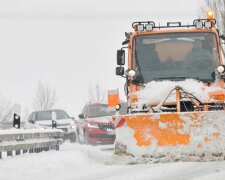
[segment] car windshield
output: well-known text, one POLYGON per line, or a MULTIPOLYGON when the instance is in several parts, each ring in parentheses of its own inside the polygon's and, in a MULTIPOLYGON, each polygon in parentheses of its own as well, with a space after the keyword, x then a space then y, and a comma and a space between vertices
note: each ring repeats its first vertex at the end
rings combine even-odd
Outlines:
MULTIPOLYGON (((109 108, 107 104, 92 104, 94 105, 89 105, 88 108, 87 117, 93 118, 94 117, 110 116, 115 115, 116 112, 114 108, 109 108)), ((125 103, 121 103, 120 115, 121 114, 126 114, 126 105, 125 103)))
POLYGON ((170 79, 189 78, 198 79, 204 81, 213 81, 215 77, 215 69, 219 64, 219 57, 217 45, 215 35, 214 33, 198 32, 188 32, 184 33, 178 33, 156 34, 136 36, 134 40, 133 57, 133 67, 137 72, 136 80, 144 82, 149 82, 153 80, 166 79, 170 79))
POLYGON ((41 111, 36 113, 36 119, 37 121, 46 120, 51 120, 52 118, 52 112, 54 111, 56 114, 56 119, 68 119, 69 117, 65 111, 61 110, 53 110, 49 111, 41 111))

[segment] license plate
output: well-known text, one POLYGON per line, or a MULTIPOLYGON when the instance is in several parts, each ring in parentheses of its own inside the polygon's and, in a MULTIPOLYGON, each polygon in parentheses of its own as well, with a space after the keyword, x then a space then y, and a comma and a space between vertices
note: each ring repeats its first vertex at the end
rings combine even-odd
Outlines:
POLYGON ((115 135, 115 131, 107 131, 107 134, 110 135, 115 135))

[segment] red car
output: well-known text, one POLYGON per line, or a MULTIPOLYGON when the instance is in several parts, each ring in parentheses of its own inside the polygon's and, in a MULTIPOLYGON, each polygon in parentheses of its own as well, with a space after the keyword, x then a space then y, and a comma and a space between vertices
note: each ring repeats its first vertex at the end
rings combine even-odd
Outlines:
POLYGON ((112 122, 112 115, 115 115, 115 110, 113 109, 109 109, 107 104, 87 104, 83 109, 82 113, 79 116, 79 120, 76 120, 77 128, 77 136, 78 141, 82 144, 113 144, 115 140, 115 131, 114 126, 112 122))

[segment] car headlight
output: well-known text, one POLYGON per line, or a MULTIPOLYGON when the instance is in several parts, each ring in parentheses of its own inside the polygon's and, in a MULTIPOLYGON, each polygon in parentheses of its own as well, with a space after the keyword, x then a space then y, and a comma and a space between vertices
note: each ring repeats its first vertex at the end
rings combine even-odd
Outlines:
POLYGON ((76 124, 73 122, 71 122, 71 128, 74 129, 76 128, 76 124))
POLYGON ((97 124, 86 123, 88 124, 86 125, 90 128, 99 128, 97 124))

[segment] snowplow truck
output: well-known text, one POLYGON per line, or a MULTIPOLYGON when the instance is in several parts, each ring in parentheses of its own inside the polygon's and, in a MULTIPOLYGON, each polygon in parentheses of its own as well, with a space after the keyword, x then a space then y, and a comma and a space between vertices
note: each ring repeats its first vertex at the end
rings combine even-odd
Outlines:
MULTIPOLYGON (((116 74, 125 78, 125 91, 128 109, 126 115, 117 115, 113 116, 114 124, 116 133, 115 150, 115 154, 124 155, 129 155, 137 157, 156 158, 180 160, 224 160, 225 156, 225 95, 224 82, 225 76, 224 55, 222 45, 225 38, 216 27, 216 20, 212 18, 208 17, 205 19, 195 19, 192 24, 184 25, 180 22, 169 22, 164 26, 156 26, 154 21, 134 22, 132 26, 135 32, 125 33, 126 39, 123 43, 123 47, 117 51, 117 61, 116 74)), ((117 109, 121 106, 115 105, 117 109)))

